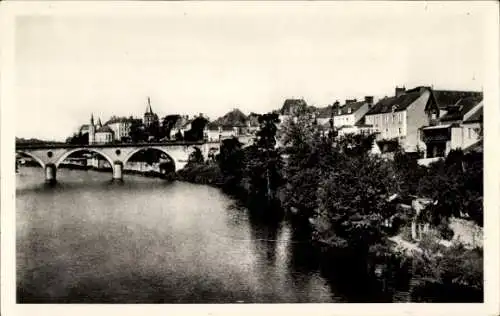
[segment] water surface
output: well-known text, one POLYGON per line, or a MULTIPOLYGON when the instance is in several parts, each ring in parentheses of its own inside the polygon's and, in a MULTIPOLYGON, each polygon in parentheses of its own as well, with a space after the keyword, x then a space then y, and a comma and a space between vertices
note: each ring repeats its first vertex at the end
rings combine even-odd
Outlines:
POLYGON ((236 206, 235 201, 215 188, 179 182, 167 182, 157 179, 126 175, 123 184, 109 182, 112 174, 90 171, 58 170, 58 183, 54 188, 43 184, 43 171, 39 168, 21 168, 16 182, 17 242, 17 272, 18 302, 54 303, 59 302, 102 303, 252 303, 339 302, 344 300, 322 276, 312 258, 308 257, 308 246, 292 240, 292 230, 287 222, 262 221, 244 208, 236 206))

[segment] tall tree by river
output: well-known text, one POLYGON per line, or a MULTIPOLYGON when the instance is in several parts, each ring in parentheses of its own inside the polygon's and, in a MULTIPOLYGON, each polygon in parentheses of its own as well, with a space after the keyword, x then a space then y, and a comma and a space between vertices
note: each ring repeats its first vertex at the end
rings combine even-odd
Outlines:
POLYGON ((295 120, 290 120, 284 128, 284 142, 289 156, 286 170, 287 180, 285 199, 287 206, 305 220, 312 223, 313 235, 314 239, 329 247, 346 249, 360 257, 366 257, 372 248, 380 244, 384 233, 381 223, 392 215, 388 197, 395 192, 394 177, 391 166, 380 158, 369 154, 374 139, 373 135, 350 135, 336 138, 325 136, 318 130, 313 117, 307 113, 303 113, 295 120))
POLYGON ((279 150, 276 147, 276 142, 277 124, 280 122, 277 114, 270 113, 259 116, 258 120, 261 128, 257 131, 255 140, 253 145, 245 149, 245 178, 248 188, 252 195, 262 201, 263 199, 269 202, 276 200, 276 193, 282 182, 282 161, 279 150))

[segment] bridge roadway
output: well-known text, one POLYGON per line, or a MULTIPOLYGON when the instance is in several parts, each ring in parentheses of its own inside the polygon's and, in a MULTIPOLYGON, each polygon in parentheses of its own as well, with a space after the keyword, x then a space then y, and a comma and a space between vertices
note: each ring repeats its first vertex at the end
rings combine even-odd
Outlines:
POLYGON ((98 154, 107 160, 112 167, 114 180, 123 180, 123 167, 133 155, 142 150, 150 149, 159 151, 165 154, 172 161, 175 171, 182 169, 186 164, 190 154, 196 146, 200 149, 204 157, 207 158, 210 149, 214 148, 218 151, 220 146, 220 142, 163 142, 159 143, 123 143, 80 145, 68 144, 16 144, 16 153, 24 154, 32 158, 40 164, 45 170, 45 181, 49 183, 56 183, 56 177, 57 169, 62 162, 72 154, 81 151, 85 151, 98 154))

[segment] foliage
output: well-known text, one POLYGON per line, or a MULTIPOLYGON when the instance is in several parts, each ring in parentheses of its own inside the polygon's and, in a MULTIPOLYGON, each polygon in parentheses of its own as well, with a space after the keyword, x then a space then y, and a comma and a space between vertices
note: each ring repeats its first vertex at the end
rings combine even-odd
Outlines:
POLYGON ((184 139, 187 141, 199 141, 203 139, 204 135, 204 129, 208 122, 207 118, 201 117, 196 117, 191 123, 191 129, 185 132, 184 135, 184 139))
POLYGON ((427 209, 428 216, 431 222, 436 225, 440 223, 442 218, 457 217, 468 217, 482 227, 483 221, 483 159, 482 154, 478 153, 465 154, 459 150, 455 150, 450 152, 445 161, 440 161, 431 165, 424 176, 420 180, 418 184, 418 195, 428 197, 437 201, 436 205, 427 209))
POLYGON ((318 191, 318 209, 315 216, 329 223, 329 229, 325 231, 318 231, 318 237, 334 244, 343 244, 362 253, 366 253, 371 246, 381 242, 385 233, 381 228, 384 220, 390 218, 395 212, 395 208, 386 200, 394 191, 390 167, 383 161, 378 158, 365 155, 350 159, 340 156, 334 169, 329 172, 325 179, 321 181, 318 191))
POLYGON ((237 138, 233 137, 233 138, 223 140, 223 141, 220 147, 220 152, 217 158, 218 164, 222 174, 224 178, 224 188, 233 190, 239 188, 241 183, 243 172, 243 167, 242 163, 243 159, 242 143, 239 142, 237 138))
POLYGON ((201 164, 204 162, 204 158, 200 148, 196 147, 194 147, 194 149, 190 154, 188 158, 188 164, 201 164))
POLYGON ((180 141, 184 140, 184 138, 180 130, 178 130, 174 137, 176 141, 180 141))
POLYGON ((282 164, 280 153, 276 148, 276 141, 277 125, 279 121, 278 115, 274 113, 268 113, 258 117, 260 128, 256 134, 254 145, 244 150, 244 180, 247 184, 247 190, 254 195, 265 197, 270 200, 275 199, 277 190, 281 186, 282 180, 281 172, 282 164))
POLYGON ((82 134, 81 132, 77 134, 76 133, 71 137, 69 137, 66 141, 66 143, 84 145, 89 143, 88 133, 82 134))
POLYGON ((455 245, 448 248, 439 246, 434 243, 421 244, 423 251, 415 254, 410 260, 413 260, 412 264, 414 277, 425 282, 419 287, 424 287, 429 284, 440 287, 443 291, 449 288, 459 288, 471 290, 482 291, 483 287, 483 253, 482 249, 466 249, 460 245, 455 245))
POLYGON ((130 130, 130 136, 131 140, 135 143, 142 142, 146 141, 148 136, 140 119, 136 119, 130 118, 131 123, 130 130))
POLYGON ((394 155, 394 167, 396 174, 396 182, 399 188, 399 193, 404 197, 413 196, 417 195, 419 187, 419 183, 420 179, 426 175, 427 171, 426 167, 420 166, 417 162, 417 157, 416 157, 405 152, 400 148, 399 148, 394 155))
POLYGON ((334 247, 347 247, 360 254, 366 254, 380 244, 385 233, 381 228, 384 220, 389 218, 395 213, 395 208, 386 198, 396 192, 395 174, 391 165, 383 160, 370 154, 374 139, 374 135, 347 135, 335 138, 322 135, 317 128, 313 117, 305 112, 296 119, 288 121, 284 127, 283 141, 289 155, 286 171, 287 180, 286 201, 287 206, 295 208, 303 218, 313 217, 314 238, 334 247))
POLYGON ((163 118, 161 126, 163 137, 170 139, 171 131, 175 125, 177 121, 181 118, 181 116, 177 114, 173 115, 168 115, 163 118))
POLYGON ((220 169, 218 165, 214 163, 191 163, 177 173, 178 179, 184 181, 200 184, 206 184, 219 186, 223 184, 223 176, 220 169))

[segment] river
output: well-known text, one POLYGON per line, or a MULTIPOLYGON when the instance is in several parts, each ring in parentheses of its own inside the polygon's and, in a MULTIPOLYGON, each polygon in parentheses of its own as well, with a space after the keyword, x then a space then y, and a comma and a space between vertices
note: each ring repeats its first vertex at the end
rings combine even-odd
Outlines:
POLYGON ((286 221, 275 222, 258 220, 247 210, 216 188, 131 175, 126 175, 123 183, 110 183, 111 173, 58 169, 58 184, 53 187, 45 186, 42 169, 23 167, 16 176, 17 248, 17 299, 19 303, 252 303, 341 302, 345 300, 320 273, 312 256, 308 257, 308 244, 292 240, 292 230, 286 221))

